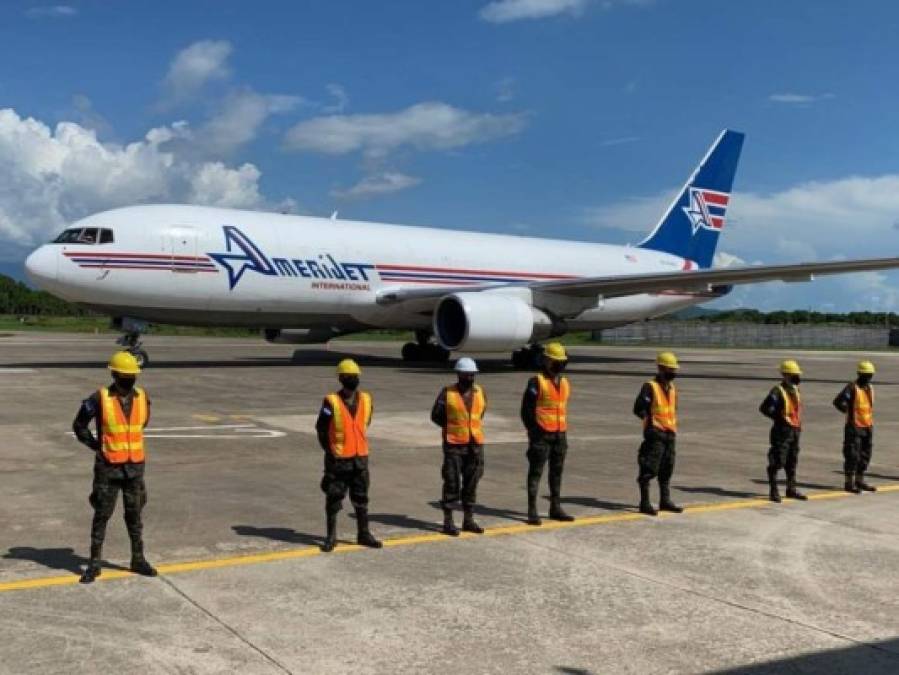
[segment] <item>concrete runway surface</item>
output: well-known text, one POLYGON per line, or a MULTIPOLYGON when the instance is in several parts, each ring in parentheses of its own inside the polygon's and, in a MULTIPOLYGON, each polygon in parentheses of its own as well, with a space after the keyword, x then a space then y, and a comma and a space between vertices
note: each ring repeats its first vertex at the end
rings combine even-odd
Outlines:
MULTIPOLYGON (((149 337, 152 365, 141 379, 154 401, 148 452, 149 503, 144 513, 148 556, 161 570, 157 579, 136 578, 121 570, 129 555, 120 506, 110 523, 104 574, 92 587, 76 583, 87 552, 92 455, 68 434, 80 401, 109 379, 104 366, 114 347, 111 337, 12 333, 0 336, 0 514, 0 673, 147 673, 899 673, 899 354, 878 353, 875 454, 869 477, 881 491, 856 497, 842 492, 842 418, 829 403, 862 357, 861 353, 681 350, 681 428, 673 495, 688 511, 655 519, 636 514, 636 452, 641 428, 629 410, 640 384, 653 372, 654 349, 575 347, 569 373, 572 383, 570 447, 563 487, 566 507, 579 521, 533 528, 524 525, 526 460, 517 409, 528 373, 513 371, 500 356, 484 357, 480 381, 489 394, 487 468, 479 490, 479 517, 488 534, 451 539, 439 534, 440 439, 427 414, 440 386, 454 379, 444 367, 410 366, 398 359, 399 345, 344 342, 299 350, 252 340, 149 337), (311 428, 322 396, 336 384, 332 368, 343 355, 356 356, 363 368, 363 385, 374 397, 371 509, 374 533, 388 542, 380 552, 345 545, 329 556, 317 550, 324 525, 320 451, 311 428), (799 475, 810 502, 771 505, 764 499, 768 423, 756 411, 784 356, 797 357, 805 370, 803 393, 806 415, 799 475)), ((340 519, 342 540, 352 541, 356 528, 346 509, 340 519)))

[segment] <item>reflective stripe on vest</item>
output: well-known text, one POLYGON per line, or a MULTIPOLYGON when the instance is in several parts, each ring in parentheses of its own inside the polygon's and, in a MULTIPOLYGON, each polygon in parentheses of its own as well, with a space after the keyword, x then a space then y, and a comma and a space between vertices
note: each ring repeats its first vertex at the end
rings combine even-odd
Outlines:
POLYGON ((99 389, 100 407, 100 430, 101 450, 106 461, 111 464, 140 463, 145 462, 143 430, 148 420, 148 409, 146 396, 142 389, 135 387, 133 394, 129 419, 125 417, 124 411, 119 397, 110 395, 107 388, 99 389))
POLYGON ((539 389, 536 407, 536 420, 538 425, 542 430, 550 433, 567 431, 567 404, 570 394, 570 386, 567 378, 562 377, 558 389, 552 380, 541 373, 537 375, 539 389))
POLYGON ((677 418, 676 414, 677 394, 674 384, 669 385, 669 389, 667 394, 662 386, 655 379, 648 382, 654 392, 650 410, 650 416, 646 418, 646 426, 651 425, 656 428, 664 431, 677 432, 677 418))
POLYGON ((783 419, 789 425, 795 428, 801 428, 801 399, 798 389, 795 390, 795 400, 782 385, 777 385, 780 391, 784 402, 783 419))
POLYGON ((370 394, 360 391, 357 396, 356 414, 353 416, 339 394, 331 394, 327 396, 332 412, 329 433, 329 442, 332 454, 339 458, 352 458, 358 456, 363 457, 368 456, 368 444, 366 436, 366 429, 370 423, 372 410, 370 394))
POLYGON ((848 422, 857 428, 871 428, 873 425, 873 413, 874 391, 872 386, 867 390, 855 384, 854 406, 848 413, 848 422))
POLYGON ((486 404, 482 389, 477 385, 473 386, 470 412, 467 407, 463 396, 454 385, 445 389, 446 399, 446 416, 445 439, 447 443, 458 445, 465 445, 471 443, 484 444, 484 438, 482 422, 486 404))

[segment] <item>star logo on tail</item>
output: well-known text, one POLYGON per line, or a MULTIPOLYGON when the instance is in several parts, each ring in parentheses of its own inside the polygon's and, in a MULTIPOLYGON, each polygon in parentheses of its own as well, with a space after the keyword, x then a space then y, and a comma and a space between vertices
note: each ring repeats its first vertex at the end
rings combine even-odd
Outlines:
POLYGON ((706 229, 716 232, 720 232, 724 225, 724 218, 729 199, 729 194, 715 191, 690 187, 689 192, 689 205, 682 207, 684 212, 690 221, 694 237, 700 229, 706 229))

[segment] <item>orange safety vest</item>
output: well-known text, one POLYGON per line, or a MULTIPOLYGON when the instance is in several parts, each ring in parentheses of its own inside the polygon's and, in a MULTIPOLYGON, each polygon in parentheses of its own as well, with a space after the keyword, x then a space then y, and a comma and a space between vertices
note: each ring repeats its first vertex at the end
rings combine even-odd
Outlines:
POLYGON ((328 395, 326 399, 330 404, 332 412, 329 433, 329 443, 332 454, 338 458, 368 457, 368 444, 365 432, 371 421, 372 409, 371 396, 365 392, 359 392, 357 396, 357 403, 355 416, 351 415, 349 410, 340 395, 336 393, 328 395))
POLYGON ((795 390, 795 400, 782 385, 778 385, 778 389, 780 390, 784 403, 783 417, 785 422, 792 427, 797 428, 801 428, 801 412, 802 408, 800 394, 798 389, 795 390))
POLYGON ((536 407, 536 420, 538 425, 543 431, 551 433, 567 431, 567 404, 570 394, 570 386, 567 378, 562 377, 558 389, 552 380, 541 373, 537 375, 539 389, 536 407))
POLYGON ((148 412, 147 397, 142 389, 135 387, 133 393, 130 418, 126 418, 119 396, 111 395, 106 387, 99 390, 100 408, 100 432, 101 450, 106 461, 111 464, 141 463, 145 461, 143 430, 148 421, 148 412))
POLYGON ((482 421, 486 406, 486 399, 480 386, 473 385, 470 411, 467 407, 463 396, 455 386, 447 387, 445 391, 446 397, 446 424, 444 432, 444 436, 447 443, 455 445, 466 445, 473 441, 478 444, 484 444, 484 438, 482 421))
POLYGON ((851 424, 857 428, 869 428, 873 427, 873 415, 874 393, 873 386, 867 390, 855 384, 855 392, 853 408, 848 411, 847 424, 851 424))
POLYGON ((669 389, 667 394, 662 386, 655 380, 649 381, 653 394, 650 415, 643 421, 646 427, 652 426, 663 431, 677 432, 677 418, 676 414, 677 398, 676 388, 673 383, 669 385, 669 389))

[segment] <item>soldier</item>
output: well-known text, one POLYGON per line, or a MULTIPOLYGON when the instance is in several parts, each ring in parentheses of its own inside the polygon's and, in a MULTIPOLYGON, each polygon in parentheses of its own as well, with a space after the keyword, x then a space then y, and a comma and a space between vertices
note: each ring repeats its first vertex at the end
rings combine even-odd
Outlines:
POLYGON ((799 387, 802 372, 796 360, 789 359, 782 362, 780 368, 782 379, 781 383, 773 387, 761 404, 759 411, 774 422, 770 432, 770 445, 767 472, 769 484, 769 500, 780 504, 781 500, 777 484, 777 475, 781 468, 785 469, 787 484, 786 496, 798 500, 808 499, 796 488, 796 474, 800 444, 802 407, 799 387))
POLYGON ((568 360, 566 351, 560 343, 554 342, 546 345, 542 360, 542 372, 529 380, 522 399, 521 418, 528 434, 529 444, 527 452, 529 467, 527 478, 528 504, 527 524, 538 526, 542 524, 537 509, 537 494, 544 466, 549 461, 550 519, 568 522, 575 520, 561 508, 561 482, 567 448, 567 407, 570 394, 570 385, 568 379, 562 375, 568 360))
POLYGON ((357 544, 374 548, 382 548, 382 543, 373 537, 369 529, 368 510, 368 492, 370 481, 368 466, 369 448, 366 433, 372 417, 372 400, 370 394, 358 390, 361 370, 357 363, 351 359, 344 359, 337 365, 337 373, 341 388, 338 392, 327 395, 322 404, 316 425, 319 442, 324 452, 324 474, 320 486, 326 497, 327 536, 320 549, 328 553, 335 548, 337 541, 337 515, 348 492, 355 511, 357 523, 357 544))
POLYGON ((867 360, 858 362, 856 380, 847 384, 834 400, 833 405, 841 412, 846 414, 843 450, 844 459, 845 491, 858 494, 862 491, 877 491, 875 487, 864 482, 864 475, 871 460, 873 448, 873 416, 874 392, 871 383, 875 370, 873 363, 867 360))
POLYGON ((147 501, 147 493, 144 481, 145 455, 143 431, 150 418, 150 400, 145 391, 135 385, 140 369, 134 356, 125 350, 112 355, 108 367, 112 373, 113 383, 100 389, 83 401, 73 423, 73 430, 77 439, 95 452, 93 488, 89 501, 94 510, 91 532, 90 560, 80 579, 81 583, 92 583, 101 573, 101 555, 108 521, 114 511, 119 491, 123 495, 124 517, 131 544, 131 571, 146 576, 157 576, 157 570, 144 558, 141 512, 147 501), (96 424, 97 436, 92 433, 90 425, 93 420, 96 424))
POLYGON ((675 447, 677 428, 677 394, 674 382, 679 366, 676 356, 671 352, 660 352, 656 358, 657 371, 656 377, 644 384, 635 401, 633 411, 644 422, 644 436, 638 452, 638 482, 640 489, 640 512, 649 515, 658 515, 658 511, 651 504, 649 490, 650 481, 657 477, 660 491, 660 510, 680 513, 684 510, 673 502, 670 495, 670 480, 674 472, 676 454, 675 447))
POLYGON ((432 409, 431 420, 443 429, 443 463, 442 467, 443 487, 441 503, 444 517, 443 532, 450 536, 458 536, 460 532, 453 520, 452 505, 461 499, 464 515, 462 526, 464 531, 480 534, 485 531, 473 518, 473 509, 476 499, 477 485, 484 472, 484 438, 482 422, 487 404, 484 392, 474 381, 478 370, 476 362, 472 358, 464 357, 456 362, 457 384, 442 389, 432 409))

